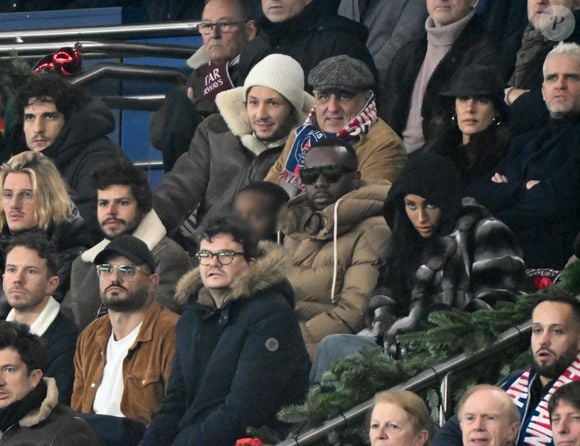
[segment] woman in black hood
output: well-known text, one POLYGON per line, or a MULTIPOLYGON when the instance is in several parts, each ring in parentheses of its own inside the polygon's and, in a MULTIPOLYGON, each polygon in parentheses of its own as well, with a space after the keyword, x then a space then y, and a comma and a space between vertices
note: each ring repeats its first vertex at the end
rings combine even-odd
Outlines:
POLYGON ((460 174, 451 161, 440 155, 425 153, 411 158, 391 188, 384 205, 384 216, 392 232, 387 259, 383 272, 381 281, 384 285, 378 294, 387 294, 397 303, 397 307, 408 308, 411 291, 414 285, 416 271, 422 263, 424 250, 436 238, 449 234, 454 228, 460 211, 462 186, 460 174), (410 219, 409 214, 417 216, 416 223, 423 232, 417 229, 410 219))
POLYGON ((372 333, 382 339, 390 353, 395 353, 395 337, 398 333, 413 330, 425 313, 447 307, 469 310, 491 307, 498 300, 513 300, 517 291, 523 287, 524 265, 521 252, 510 229, 470 197, 462 198, 462 186, 461 175, 448 158, 436 154, 424 153, 411 158, 390 191, 384 206, 384 216, 392 231, 390 250, 381 279, 382 286, 371 300, 368 308, 373 312, 372 333))

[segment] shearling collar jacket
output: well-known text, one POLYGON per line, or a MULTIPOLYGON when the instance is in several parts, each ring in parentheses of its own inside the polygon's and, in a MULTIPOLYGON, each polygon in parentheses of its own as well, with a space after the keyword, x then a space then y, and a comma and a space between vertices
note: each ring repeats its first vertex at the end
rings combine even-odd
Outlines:
MULTIPOLYGON (((244 93, 244 87, 238 87, 218 94, 215 101, 218 109, 225 123, 232 134, 240 139, 243 145, 257 156, 268 148, 277 147, 284 144, 287 138, 286 136, 281 140, 266 144, 259 140, 254 134, 247 114, 244 93)), ((309 94, 304 92, 304 103, 302 110, 298 110, 298 118, 296 124, 303 122, 307 115, 314 105, 314 98, 309 94)))
POLYGON ((99 446, 100 443, 92 429, 85 421, 75 416, 73 412, 67 407, 58 403, 58 391, 55 380, 51 378, 43 378, 47 388, 47 394, 40 406, 26 415, 15 425, 0 434, 0 446, 26 446, 30 445, 43 446, 99 446))

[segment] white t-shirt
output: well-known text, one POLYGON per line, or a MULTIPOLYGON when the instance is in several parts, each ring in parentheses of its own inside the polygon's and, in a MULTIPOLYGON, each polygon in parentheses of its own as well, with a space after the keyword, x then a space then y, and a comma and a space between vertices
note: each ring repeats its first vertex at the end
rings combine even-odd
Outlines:
POLYGON ((120 405, 124 389, 123 374, 123 362, 130 348, 134 343, 137 337, 142 324, 141 323, 130 333, 121 340, 115 341, 113 331, 107 343, 106 356, 106 360, 102 380, 97 390, 93 406, 93 409, 96 414, 122 417, 126 416, 121 412, 120 405))

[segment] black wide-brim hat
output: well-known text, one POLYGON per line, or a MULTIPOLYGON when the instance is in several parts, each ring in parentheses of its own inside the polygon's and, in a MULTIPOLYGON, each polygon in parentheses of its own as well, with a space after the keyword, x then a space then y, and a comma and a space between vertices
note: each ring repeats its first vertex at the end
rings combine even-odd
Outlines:
POLYGON ((481 96, 498 97, 503 98, 504 94, 504 84, 498 71, 495 67, 486 65, 470 65, 465 68, 456 74, 450 85, 449 89, 440 93, 440 95, 450 97, 481 96))
POLYGON ((441 98, 446 104, 451 98, 464 97, 489 97, 494 103, 496 107, 505 119, 508 112, 508 108, 504 101, 504 83, 499 72, 495 67, 487 65, 469 65, 455 75, 450 84, 448 89, 440 93, 441 98))

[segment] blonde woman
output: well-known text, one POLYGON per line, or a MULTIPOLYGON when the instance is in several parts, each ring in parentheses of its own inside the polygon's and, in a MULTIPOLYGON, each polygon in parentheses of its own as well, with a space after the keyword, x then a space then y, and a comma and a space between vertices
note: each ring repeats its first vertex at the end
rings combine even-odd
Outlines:
MULTIPOLYGON (((0 256, 2 271, 5 263, 4 252, 13 235, 31 231, 42 232, 55 244, 59 257, 59 276, 61 280, 59 289, 54 297, 61 301, 68 288, 72 261, 89 245, 83 220, 72 202, 65 183, 54 164, 50 159, 38 152, 26 151, 14 156, 0 168, 1 201, 0 214, 0 256)), ((5 316, 3 306, 1 316, 5 316)))
POLYGON ((414 393, 403 390, 389 390, 375 395, 373 408, 371 413, 369 434, 371 446, 423 446, 428 444, 432 425, 428 409, 422 399, 414 393))

